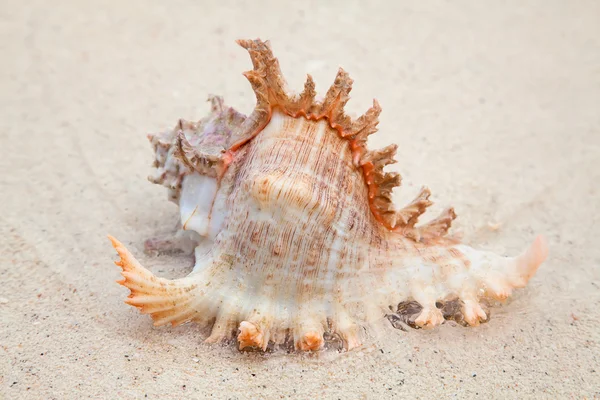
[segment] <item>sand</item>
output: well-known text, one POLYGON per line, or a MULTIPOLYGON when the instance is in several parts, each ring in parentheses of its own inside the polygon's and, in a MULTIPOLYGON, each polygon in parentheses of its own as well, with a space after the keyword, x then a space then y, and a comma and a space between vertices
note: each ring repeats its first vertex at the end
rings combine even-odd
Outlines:
POLYGON ((3 1, 0 7, 0 204, 0 398, 11 399, 170 399, 193 398, 239 399, 316 398, 600 398, 600 188, 600 3, 595 1, 417 2, 311 2, 223 1, 207 4, 196 1, 3 1), (395 195, 399 202, 409 199, 423 183, 432 188, 437 209, 454 204, 459 215, 456 225, 470 245, 516 255, 540 232, 548 238, 551 255, 527 288, 519 291, 505 306, 493 310, 491 322, 474 329, 447 324, 433 331, 390 331, 356 352, 309 357, 300 355, 241 353, 232 347, 205 346, 196 326, 154 329, 149 318, 122 303, 128 292, 114 282, 119 276, 107 232, 122 240, 148 268, 162 276, 177 277, 189 273, 193 260, 183 255, 144 255, 143 240, 173 229, 178 212, 161 187, 146 182, 153 154, 144 134, 172 127, 181 116, 193 120, 207 113, 206 95, 214 92, 246 114, 254 107, 254 95, 241 72, 252 67, 246 52, 233 43, 236 38, 270 38, 291 87, 300 89, 306 72, 312 74, 323 94, 342 65, 356 81, 348 109, 358 115, 366 110, 375 96, 383 106, 379 133, 371 138, 373 148, 395 142, 400 145, 396 169, 404 173, 404 185, 395 195))

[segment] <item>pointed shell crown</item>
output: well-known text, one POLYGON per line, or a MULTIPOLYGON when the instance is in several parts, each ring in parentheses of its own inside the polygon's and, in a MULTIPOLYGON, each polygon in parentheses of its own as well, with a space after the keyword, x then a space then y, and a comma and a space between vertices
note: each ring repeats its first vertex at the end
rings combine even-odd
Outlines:
POLYGON ((277 60, 273 55, 269 41, 253 40, 240 40, 236 42, 249 52, 254 69, 243 73, 251 84, 257 99, 257 104, 252 114, 245 118, 239 114, 230 115, 234 110, 223 106, 221 98, 211 98, 213 107, 211 119, 232 128, 209 130, 220 137, 200 140, 209 140, 215 144, 209 153, 202 153, 186 138, 184 126, 180 123, 177 142, 179 158, 190 168, 204 174, 208 171, 217 171, 217 177, 222 176, 233 157, 233 153, 260 133, 270 120, 274 108, 292 117, 303 117, 309 120, 327 120, 331 128, 338 132, 340 137, 347 140, 352 151, 352 164, 361 169, 368 191, 369 205, 375 219, 389 230, 398 232, 417 241, 429 241, 439 239, 447 233, 452 221, 456 216, 452 208, 444 210, 440 216, 426 224, 415 227, 418 219, 432 203, 429 199, 431 193, 425 186, 410 204, 399 210, 392 203, 392 190, 401 185, 401 175, 396 172, 383 172, 384 167, 395 162, 397 145, 393 144, 378 150, 369 150, 366 143, 368 136, 376 132, 381 107, 375 99, 371 108, 356 120, 352 120, 344 111, 353 83, 347 72, 340 68, 333 84, 322 101, 317 101, 314 81, 309 74, 301 94, 289 94, 277 60))

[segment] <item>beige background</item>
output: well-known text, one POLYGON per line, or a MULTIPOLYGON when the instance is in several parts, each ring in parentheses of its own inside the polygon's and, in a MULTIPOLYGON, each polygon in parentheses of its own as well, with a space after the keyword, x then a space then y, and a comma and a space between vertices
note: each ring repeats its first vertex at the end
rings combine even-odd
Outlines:
POLYGON ((163 398, 382 398, 591 398, 600 396, 600 190, 600 3, 596 1, 325 2, 143 1, 37 1, 3 0, 0 5, 0 199, 2 206, 0 225, 0 398, 163 398), (179 117, 200 118, 208 109, 206 94, 217 93, 246 114, 255 104, 251 88, 240 73, 250 68, 249 57, 234 42, 235 38, 269 38, 291 87, 300 89, 306 72, 314 75, 320 93, 324 93, 342 64, 356 81, 349 110, 361 114, 376 96, 384 108, 379 133, 371 138, 372 148, 396 142, 400 145, 397 167, 406 179, 397 200, 409 199, 423 183, 431 187, 439 207, 454 205, 459 215, 457 226, 470 244, 510 254, 518 252, 539 233, 547 235, 551 248, 550 258, 530 284, 502 308, 494 310, 491 322, 473 330, 447 324, 434 331, 392 331, 355 353, 317 357, 239 353, 236 349, 204 346, 196 326, 154 329, 149 318, 122 303, 128 292, 113 282, 119 276, 106 233, 119 237, 150 269, 165 277, 183 276, 191 270, 191 258, 180 255, 144 256, 143 240, 173 228, 177 213, 163 189, 146 182, 153 154, 144 134, 172 127, 179 117), (499 231, 490 230, 487 223, 501 223, 499 231))

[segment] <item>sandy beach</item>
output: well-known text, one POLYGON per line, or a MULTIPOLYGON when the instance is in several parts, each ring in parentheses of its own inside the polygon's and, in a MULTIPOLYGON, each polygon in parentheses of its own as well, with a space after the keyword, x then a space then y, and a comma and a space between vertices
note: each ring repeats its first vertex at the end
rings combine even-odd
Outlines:
POLYGON ((184 1, 3 1, 0 5, 0 233, 0 399, 172 399, 195 398, 236 399, 537 398, 600 399, 600 44, 600 3, 596 1, 368 2, 184 1), (173 230, 179 213, 162 187, 147 182, 153 156, 145 134, 172 128, 180 117, 195 121, 208 113, 207 94, 218 94, 244 114, 251 112, 256 100, 242 72, 251 68, 250 59, 235 38, 269 39, 290 87, 301 91, 306 72, 314 76, 319 94, 324 94, 342 65, 356 81, 347 110, 360 116, 376 97, 383 107, 379 132, 370 138, 372 148, 399 143, 398 162, 390 169, 402 172, 404 185, 394 195, 399 204, 411 199, 422 184, 432 188, 433 214, 451 204, 459 215, 453 230, 462 232, 466 244, 508 255, 518 254, 540 233, 547 237, 551 255, 526 288, 518 291, 503 307, 493 309, 490 322, 473 329, 447 323, 432 331, 391 329, 355 352, 314 355, 240 353, 235 347, 207 346, 195 325, 155 329, 149 317, 122 303, 129 291, 114 282, 120 275, 107 234, 117 236, 153 273, 173 279, 191 272, 193 258, 180 254, 145 255, 144 240, 173 230))

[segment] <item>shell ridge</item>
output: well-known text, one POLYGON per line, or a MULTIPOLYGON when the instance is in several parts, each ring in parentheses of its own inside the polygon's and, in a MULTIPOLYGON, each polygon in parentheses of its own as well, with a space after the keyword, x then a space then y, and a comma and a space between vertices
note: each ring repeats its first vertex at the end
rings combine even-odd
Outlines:
POLYGON ((397 161, 393 158, 397 149, 397 145, 391 145, 379 150, 368 150, 366 143, 369 136, 376 132, 381 108, 377 100, 373 100, 373 106, 364 114, 354 121, 344 112, 344 108, 350 97, 353 81, 343 68, 339 68, 334 82, 329 88, 323 101, 315 101, 315 85, 312 77, 308 75, 302 92, 298 95, 288 95, 285 80, 280 69, 278 60, 274 57, 269 42, 257 40, 238 40, 237 43, 248 51, 255 70, 244 72, 255 93, 257 100, 255 109, 236 134, 237 139, 228 151, 234 151, 255 137, 269 122, 275 108, 294 118, 301 116, 314 121, 326 119, 332 129, 336 130, 342 138, 349 140, 352 151, 354 164, 362 170, 362 174, 369 193, 369 207, 376 220, 389 230, 403 235, 416 241, 431 240, 444 236, 450 227, 452 220, 457 216, 453 213, 445 215, 444 219, 418 229, 414 227, 420 217, 432 203, 429 199, 430 190, 424 187, 412 203, 397 211, 392 200, 393 189, 401 185, 401 176, 395 172, 384 172, 384 167, 397 161))

